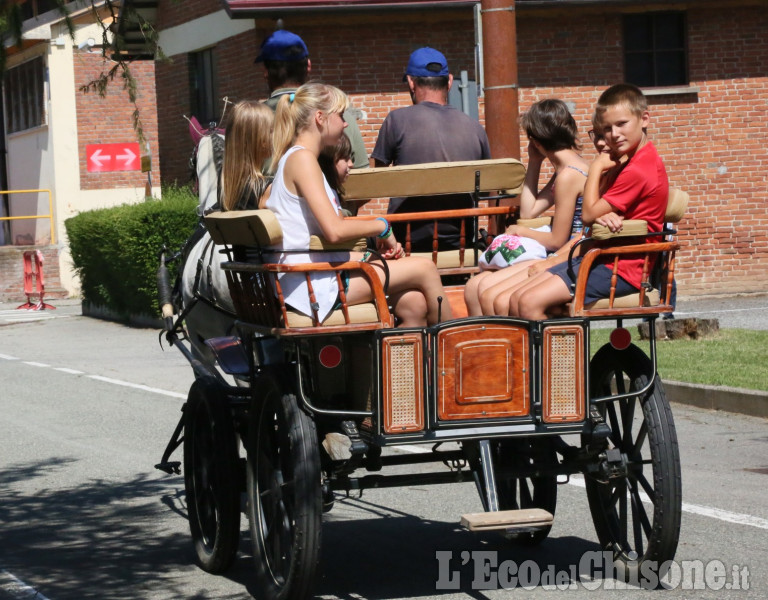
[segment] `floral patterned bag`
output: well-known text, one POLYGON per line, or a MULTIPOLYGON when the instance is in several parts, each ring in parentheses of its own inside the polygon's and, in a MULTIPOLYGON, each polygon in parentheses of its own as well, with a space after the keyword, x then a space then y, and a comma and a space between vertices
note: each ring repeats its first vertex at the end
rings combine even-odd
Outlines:
MULTIPOLYGON (((541 243, 531 238, 507 234, 503 234, 494 238, 489 247, 479 256, 479 267, 483 270, 494 270, 503 268, 515 263, 530 260, 547 258, 547 250, 541 243)), ((549 230, 549 227, 536 229, 539 230, 549 230)))

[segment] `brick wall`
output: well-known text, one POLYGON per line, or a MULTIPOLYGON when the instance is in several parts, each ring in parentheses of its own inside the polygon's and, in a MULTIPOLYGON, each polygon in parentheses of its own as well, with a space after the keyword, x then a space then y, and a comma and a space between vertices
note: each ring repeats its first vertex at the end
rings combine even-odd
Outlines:
MULTIPOLYGON (((768 215, 762 205, 767 190, 768 84, 765 68, 768 61, 768 6, 733 7, 727 11, 703 7, 688 12, 690 82, 699 92, 649 97, 651 116, 649 135, 665 160, 671 184, 688 190, 692 201, 680 228, 682 246, 677 267, 681 295, 768 291, 768 215)), ((401 79, 409 53, 416 47, 429 44, 444 51, 454 74, 465 68, 474 77, 472 15, 467 9, 432 13, 420 12, 381 15, 313 16, 292 19, 285 25, 302 36, 310 49, 313 77, 342 87, 363 114, 360 125, 370 153, 382 120, 390 110, 410 103, 401 79)), ((521 111, 540 98, 559 97, 572 104, 580 131, 587 130, 595 101, 603 89, 624 79, 620 15, 569 12, 566 20, 517 11, 518 59, 521 111)), ((253 62, 259 42, 274 27, 270 20, 256 20, 256 34, 243 34, 216 46, 220 96, 264 98, 267 90, 257 66, 253 62)), ((161 165, 165 180, 186 179, 191 142, 181 119, 165 119, 160 123, 161 165)), ((158 94, 163 115, 180 115, 189 109, 186 57, 176 57, 173 66, 158 65, 158 94)), ((586 136, 585 157, 593 156, 586 136)), ((527 143, 521 136, 524 163, 527 143)), ((372 208, 382 209, 382 203, 372 203, 372 208)))
POLYGON ((173 0, 161 2, 157 23, 158 29, 166 29, 219 11, 223 9, 223 3, 219 0, 173 0))
MULTIPOLYGON (((682 246, 677 266, 681 293, 690 295, 737 292, 768 291, 768 218, 761 204, 768 187, 764 173, 768 163, 764 146, 768 135, 768 80, 764 66, 768 56, 768 41, 762 32, 768 30, 768 9, 764 7, 741 7, 728 10, 698 10, 688 12, 689 83, 700 90, 696 93, 648 97, 652 121, 648 132, 665 161, 671 185, 685 189, 691 196, 691 205, 679 227, 682 246)), ((623 78, 620 16, 591 16, 580 19, 570 18, 568 32, 557 32, 554 21, 547 19, 524 20, 518 26, 520 110, 541 98, 553 95, 574 103, 577 121, 582 131, 588 129, 591 112, 600 91, 623 78), (585 47, 583 40, 595 41, 585 47)))
MULTIPOLYGON (((55 246, 1 246, 0 251, 0 272, 3 276, 0 280, 0 301, 20 304, 25 303, 27 298, 24 292, 24 262, 23 255, 25 251, 40 250, 43 255, 43 268, 44 300, 55 298, 67 297, 68 293, 61 286, 59 274, 59 248, 55 246)), ((36 302, 40 297, 36 294, 32 294, 32 301, 36 302)))
POLYGON ((81 190, 97 189, 143 187, 147 180, 147 174, 140 171, 87 172, 86 146, 91 144, 134 143, 138 141, 133 120, 133 111, 138 108, 146 138, 149 142, 153 158, 152 171, 153 185, 160 182, 160 169, 157 159, 160 148, 158 139, 157 98, 155 91, 155 65, 150 61, 138 61, 131 64, 130 69, 138 84, 138 96, 135 108, 128 100, 127 93, 117 81, 108 86, 105 97, 101 97, 95 92, 81 93, 80 88, 94 80, 103 72, 107 72, 114 64, 107 61, 98 53, 79 53, 74 54, 75 85, 77 90, 76 103, 81 190))
MULTIPOLYGON (((156 72, 157 96, 161 105, 162 118, 158 122, 159 138, 161 142, 159 163, 164 183, 187 184, 190 180, 189 160, 195 147, 189 132, 189 123, 183 116, 191 117, 191 100, 189 58, 187 54, 172 56, 172 63, 157 63, 156 72)), ((267 88, 253 63, 261 40, 257 38, 255 32, 250 31, 220 42, 214 49, 214 59, 216 66, 220 99, 226 97, 229 102, 235 103, 240 100, 267 97, 267 88)), ((220 104, 223 111, 224 102, 220 104)))

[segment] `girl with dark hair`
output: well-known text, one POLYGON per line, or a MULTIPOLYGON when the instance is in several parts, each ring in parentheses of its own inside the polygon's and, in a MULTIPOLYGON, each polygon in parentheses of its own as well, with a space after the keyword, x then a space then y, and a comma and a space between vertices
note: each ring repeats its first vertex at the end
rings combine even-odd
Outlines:
POLYGON ((357 212, 356 208, 349 205, 344 199, 344 189, 343 185, 349 175, 350 170, 354 167, 352 155, 352 147, 348 137, 345 135, 340 138, 338 143, 334 145, 325 147, 318 158, 319 165, 324 175, 335 195, 339 207, 348 215, 353 215, 357 212))
POLYGON ((465 299, 470 315, 508 315, 509 297, 513 288, 507 280, 518 274, 526 261, 543 258, 549 253, 555 252, 581 231, 581 206, 589 163, 581 157, 577 126, 565 103, 557 99, 547 99, 534 103, 521 118, 521 125, 528 137, 528 166, 520 200, 520 219, 533 219, 554 207, 551 228, 533 229, 515 224, 508 227, 503 235, 496 238, 481 257, 481 265, 488 270, 470 279, 465 289, 465 299), (538 188, 542 165, 546 159, 554 169, 554 173, 544 187, 538 188), (517 268, 503 268, 513 263, 523 263, 517 268), (539 252, 531 252, 529 247, 536 247, 539 252))

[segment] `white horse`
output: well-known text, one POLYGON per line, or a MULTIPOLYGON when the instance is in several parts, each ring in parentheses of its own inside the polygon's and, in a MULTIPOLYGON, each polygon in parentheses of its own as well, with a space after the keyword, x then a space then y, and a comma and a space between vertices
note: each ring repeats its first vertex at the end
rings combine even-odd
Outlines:
MULTIPOLYGON (((197 232, 190 240, 192 244, 187 253, 181 271, 179 286, 182 308, 185 313, 184 322, 195 357, 209 365, 215 364, 214 354, 205 343, 206 339, 233 334, 235 313, 224 273, 219 264, 227 258, 222 252, 223 247, 213 244, 209 234, 197 232)), ((218 201, 218 170, 223 152, 223 133, 219 130, 202 132, 195 120, 190 123, 190 132, 197 143, 193 159, 198 185, 199 204, 197 210, 200 217, 214 208, 218 201)))

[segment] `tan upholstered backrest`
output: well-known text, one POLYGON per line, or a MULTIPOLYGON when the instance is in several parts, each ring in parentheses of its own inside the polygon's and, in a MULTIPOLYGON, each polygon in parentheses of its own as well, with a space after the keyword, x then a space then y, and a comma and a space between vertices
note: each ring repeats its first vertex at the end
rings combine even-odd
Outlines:
POLYGON ((643 236, 647 235, 648 231, 647 221, 642 220, 623 220, 621 231, 614 233, 608 227, 595 223, 592 227, 591 234, 591 238, 597 240, 605 240, 620 237, 643 236))
POLYGON ((367 249, 367 238, 354 239, 336 243, 331 243, 319 236, 311 235, 309 248, 310 250, 325 251, 334 251, 343 250, 363 252, 367 249))
POLYGON ((236 211, 224 211, 211 213, 205 217, 205 225, 215 243, 241 246, 258 245, 263 247, 278 244, 282 239, 282 230, 275 214, 270 209, 258 209, 260 210, 236 211))
POLYGON ((457 193, 469 193, 475 191, 475 172, 480 171, 479 183, 480 191, 514 190, 522 186, 525 175, 525 169, 521 162, 513 158, 483 160, 431 163, 353 170, 344 185, 346 200, 392 197, 400 197, 457 193))
POLYGON ((526 227, 532 229, 537 229, 544 226, 552 226, 552 216, 543 216, 543 217, 539 217, 527 219, 518 219, 516 223, 519 226, 526 227))
POLYGON ((665 215, 665 222, 676 223, 681 220, 686 210, 689 200, 689 194, 678 188, 670 187, 667 207, 665 215))

